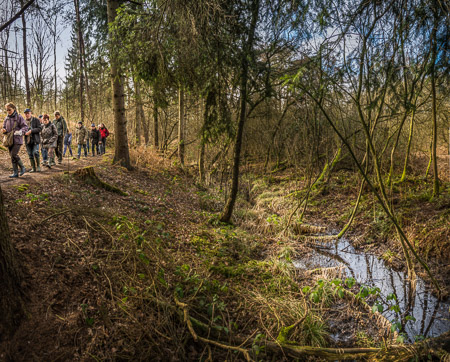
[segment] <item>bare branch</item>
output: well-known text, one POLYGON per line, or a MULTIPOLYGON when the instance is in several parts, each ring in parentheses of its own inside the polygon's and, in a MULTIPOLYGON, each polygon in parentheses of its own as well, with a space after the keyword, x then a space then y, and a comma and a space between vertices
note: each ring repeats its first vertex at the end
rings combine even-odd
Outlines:
POLYGON ((25 12, 27 8, 33 4, 34 0, 29 0, 27 4, 25 4, 19 12, 13 17, 3 25, 0 28, 0 32, 1 32, 16 20, 21 17, 21 15, 25 12))

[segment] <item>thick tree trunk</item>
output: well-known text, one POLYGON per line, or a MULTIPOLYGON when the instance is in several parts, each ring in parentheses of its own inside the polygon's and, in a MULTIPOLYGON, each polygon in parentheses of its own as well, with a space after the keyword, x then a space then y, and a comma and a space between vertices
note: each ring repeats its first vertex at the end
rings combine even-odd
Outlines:
POLYGON ((15 257, 15 253, 10 240, 10 234, 5 211, 2 191, 0 190, 0 291, 0 306, 1 310, 0 317, 0 340, 4 337, 12 334, 17 326, 23 314, 22 301, 22 293, 20 287, 22 276, 20 272, 20 268, 15 257))
POLYGON ((252 18, 246 43, 242 54, 241 73, 240 78, 241 82, 240 87, 240 110, 239 119, 234 151, 232 177, 232 184, 230 193, 220 219, 223 222, 230 222, 238 191, 240 158, 240 157, 244 127, 247 116, 246 108, 247 102, 247 86, 249 62, 248 59, 253 49, 256 28, 259 12, 259 0, 252 0, 252 18))
MULTIPOLYGON (((125 117, 124 86, 124 78, 118 65, 114 55, 114 44, 111 43, 110 47, 112 91, 113 95, 113 105, 115 125, 114 129, 115 133, 115 155, 113 161, 130 170, 132 169, 130 161, 128 141, 127 130, 127 121, 125 117)), ((117 10, 120 6, 120 2, 116 0, 108 0, 107 3, 108 23, 114 22, 117 14, 117 10)))
MULTIPOLYGON (((29 80, 28 65, 28 59, 27 38, 27 31, 26 26, 25 13, 23 13, 21 17, 22 18, 23 32, 23 60, 24 64, 25 82, 26 89, 27 107, 30 108, 31 106, 31 96, 29 80)), ((23 0, 21 0, 21 5, 23 9, 24 4, 23 0)))
POLYGON ((181 165, 184 165, 185 157, 185 134, 184 136, 185 130, 185 108, 184 91, 182 87, 183 86, 179 86, 179 113, 178 136, 178 157, 181 165))

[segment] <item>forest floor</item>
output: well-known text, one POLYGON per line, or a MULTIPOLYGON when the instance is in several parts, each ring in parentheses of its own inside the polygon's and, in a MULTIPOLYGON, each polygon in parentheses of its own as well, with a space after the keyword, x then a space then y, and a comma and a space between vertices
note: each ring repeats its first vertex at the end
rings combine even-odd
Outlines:
MULTIPOLYGON (((0 178, 13 242, 25 275, 23 283, 26 314, 14 335, 3 339, 0 345, 0 361, 163 360, 283 360, 327 353, 334 358, 343 351, 334 348, 352 347, 352 353, 370 353, 363 357, 378 355, 397 342, 391 340, 390 324, 378 313, 370 312, 374 295, 361 296, 360 286, 351 279, 341 280, 333 268, 313 271, 296 268, 292 261, 307 256, 309 248, 300 239, 306 228, 282 234, 288 212, 296 201, 288 196, 302 187, 290 173, 277 173, 264 178, 245 174, 241 185, 244 192, 236 207, 233 226, 220 223, 218 217, 224 198, 224 190, 209 190, 197 184, 189 168, 182 169, 145 149, 132 150, 134 171, 111 165, 111 154, 79 160, 66 160, 63 164, 38 174, 27 174, 16 180, 8 180, 9 156, 0 150, 0 178), (101 180, 122 190, 126 195, 105 190, 76 176, 73 171, 91 165, 101 180), (297 346, 313 346, 312 350, 295 349, 297 346), (370 347, 374 350, 364 352, 360 347, 370 347)), ((428 202, 429 188, 410 181, 395 192, 398 205, 404 205, 405 226, 409 236, 419 235, 417 247, 448 294, 449 283, 449 185, 445 184, 443 195, 438 201, 428 202)), ((326 230, 309 228, 308 233, 324 233, 339 229, 345 223, 357 190, 357 181, 347 184, 341 176, 333 177, 326 190, 313 194, 302 223, 326 226, 326 230)), ((393 231, 368 195, 348 236, 362 247, 369 248, 399 269, 403 268, 400 248, 392 237, 393 231)), ((29 160, 23 154, 24 165, 29 160)))

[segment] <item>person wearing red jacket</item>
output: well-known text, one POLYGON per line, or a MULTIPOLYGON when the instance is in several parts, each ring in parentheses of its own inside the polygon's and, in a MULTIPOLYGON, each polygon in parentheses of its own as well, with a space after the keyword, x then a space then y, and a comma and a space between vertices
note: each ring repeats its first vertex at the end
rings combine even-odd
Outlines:
POLYGON ((99 141, 100 147, 100 154, 104 154, 106 150, 106 139, 109 135, 109 132, 105 125, 102 122, 99 127, 100 135, 100 143, 99 141))

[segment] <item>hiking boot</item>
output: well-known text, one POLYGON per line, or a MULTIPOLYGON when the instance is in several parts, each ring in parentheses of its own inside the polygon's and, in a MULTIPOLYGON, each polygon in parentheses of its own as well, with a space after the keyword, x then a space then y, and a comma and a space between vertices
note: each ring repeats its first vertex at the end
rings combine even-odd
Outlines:
POLYGON ((22 176, 23 176, 24 173, 26 173, 26 169, 24 165, 23 164, 22 160, 20 160, 17 164, 19 167, 20 165, 20 171, 19 175, 22 176))
POLYGON ((18 178, 19 176, 18 171, 18 167, 16 163, 13 163, 13 174, 10 175, 9 178, 18 178))
POLYGON ((54 166, 55 164, 54 159, 55 158, 51 157, 48 163, 48 166, 54 166))
POLYGON ((37 156, 35 160, 36 166, 36 172, 41 172, 40 163, 40 158, 38 157, 37 156))
POLYGON ((34 158, 32 159, 30 159, 30 163, 32 168, 29 172, 31 173, 36 172, 36 164, 34 158))

